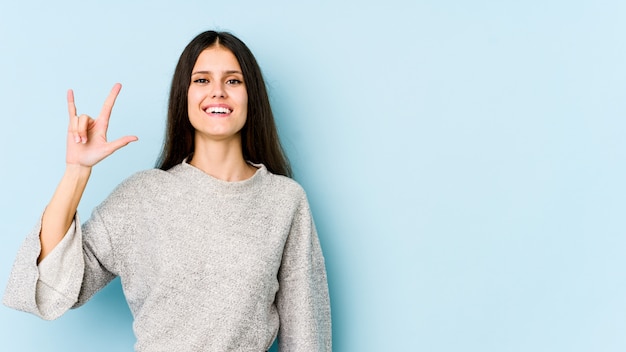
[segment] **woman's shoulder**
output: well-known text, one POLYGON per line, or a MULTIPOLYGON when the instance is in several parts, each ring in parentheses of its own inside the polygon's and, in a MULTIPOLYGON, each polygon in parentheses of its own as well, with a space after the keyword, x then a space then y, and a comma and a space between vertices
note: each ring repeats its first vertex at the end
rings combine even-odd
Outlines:
POLYGON ((306 192, 303 186, 298 182, 292 178, 280 175, 273 174, 268 172, 269 186, 267 190, 277 195, 282 195, 289 198, 299 200, 303 199, 306 200, 306 192))
POLYGON ((138 192, 145 193, 152 189, 159 189, 168 183, 172 179, 172 175, 166 171, 154 168, 156 169, 147 169, 136 172, 128 177, 119 184, 114 191, 114 193, 131 193, 138 192))
POLYGON ((158 183, 162 181, 172 177, 170 173, 166 171, 156 168, 152 169, 148 169, 139 171, 131 175, 122 182, 122 184, 127 184, 131 185, 139 183, 158 183))
POLYGON ((139 207, 146 202, 150 202, 164 196, 171 181, 167 181, 172 177, 167 172, 159 169, 149 169, 136 172, 125 179, 121 183, 117 185, 109 195, 98 207, 100 213, 132 212, 135 207, 139 207))

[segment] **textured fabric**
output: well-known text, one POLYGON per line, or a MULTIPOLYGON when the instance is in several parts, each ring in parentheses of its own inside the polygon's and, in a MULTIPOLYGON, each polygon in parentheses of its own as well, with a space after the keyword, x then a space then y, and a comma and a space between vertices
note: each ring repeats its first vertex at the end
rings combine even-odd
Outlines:
POLYGON ((55 319, 71 308, 80 306, 116 276, 120 276, 126 298, 133 315, 137 351, 266 351, 278 334, 280 351, 331 351, 330 308, 324 260, 304 190, 290 178, 270 174, 262 164, 253 177, 242 182, 227 182, 216 179, 184 162, 167 171, 155 169, 137 173, 118 186, 108 198, 94 210, 92 216, 81 228, 78 216, 59 245, 37 266, 36 261, 40 251, 40 222, 27 237, 17 256, 4 297, 4 305, 35 314, 45 319, 55 319))

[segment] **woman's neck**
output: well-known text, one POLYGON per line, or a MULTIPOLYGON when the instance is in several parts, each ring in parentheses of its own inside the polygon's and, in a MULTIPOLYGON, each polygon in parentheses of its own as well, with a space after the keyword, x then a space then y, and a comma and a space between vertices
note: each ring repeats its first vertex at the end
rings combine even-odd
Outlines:
POLYGON ((241 181, 249 178, 253 176, 257 169, 253 166, 247 163, 244 158, 240 141, 235 140, 231 141, 202 141, 197 138, 193 155, 189 164, 218 179, 230 182, 241 181))

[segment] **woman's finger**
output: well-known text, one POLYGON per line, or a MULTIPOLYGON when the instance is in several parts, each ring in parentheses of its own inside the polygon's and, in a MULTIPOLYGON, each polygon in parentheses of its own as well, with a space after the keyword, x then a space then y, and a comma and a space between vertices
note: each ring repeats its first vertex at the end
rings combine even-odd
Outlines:
POLYGON ((113 87, 110 93, 105 101, 100 114, 98 118, 103 120, 105 126, 108 126, 108 122, 114 105, 117 97, 122 87, 121 83, 116 83, 113 87))
POLYGON ((77 116, 76 113, 76 109, 74 99, 74 94, 72 89, 69 89, 67 93, 67 98, 68 108, 69 118, 71 119, 77 116))
POLYGON ((71 133, 73 139, 75 143, 80 143, 81 139, 78 130, 78 117, 76 114, 76 109, 74 99, 74 94, 72 89, 67 90, 67 99, 69 119, 69 123, 68 132, 71 133))
POLYGON ((77 119, 78 121, 77 132, 79 139, 76 139, 78 144, 78 142, 80 142, 84 144, 87 143, 88 139, 88 135, 87 131, 89 123, 90 118, 88 115, 82 114, 77 119))
POLYGON ((78 131, 78 126, 79 120, 78 116, 75 116, 70 118, 70 120, 68 128, 68 133, 74 141, 76 143, 80 143, 81 140, 78 131))
POLYGON ((129 144, 130 143, 138 140, 138 137, 134 136, 125 136, 109 143, 109 145, 111 148, 111 152, 117 151, 119 149, 129 144))

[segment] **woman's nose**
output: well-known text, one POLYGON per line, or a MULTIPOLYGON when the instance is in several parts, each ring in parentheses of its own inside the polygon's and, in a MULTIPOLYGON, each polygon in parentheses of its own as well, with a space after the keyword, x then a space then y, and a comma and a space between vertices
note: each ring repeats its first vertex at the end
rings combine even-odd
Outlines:
POLYGON ((222 98, 226 97, 226 93, 223 84, 218 83, 212 85, 211 97, 216 98, 216 97, 221 98, 222 98))

